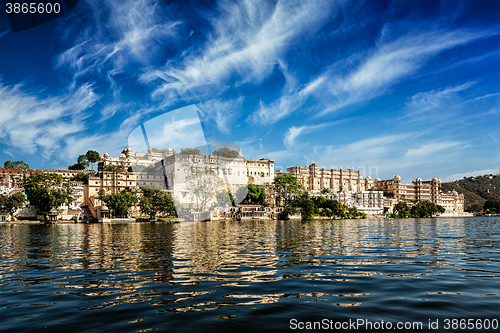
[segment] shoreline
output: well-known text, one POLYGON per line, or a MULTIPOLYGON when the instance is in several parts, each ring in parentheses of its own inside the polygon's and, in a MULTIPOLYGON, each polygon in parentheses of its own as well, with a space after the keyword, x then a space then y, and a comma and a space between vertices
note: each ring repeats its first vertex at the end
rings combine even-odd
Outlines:
MULTIPOLYGON (((195 222, 193 221, 185 221, 178 219, 167 219, 165 220, 159 219, 155 221, 149 221, 145 219, 135 219, 134 221, 128 220, 127 221, 118 219, 114 221, 98 222, 79 222, 72 220, 59 220, 54 222, 31 220, 5 221, 1 221, 0 225, 21 224, 43 224, 47 225, 62 224, 117 224, 140 223, 176 223, 195 222)), ((442 218, 460 218, 483 217, 500 217, 500 214, 493 215, 492 213, 488 215, 458 216, 437 216, 422 218, 393 218, 382 216, 371 216, 364 219, 316 219, 304 221, 308 222, 330 220, 340 221, 345 220, 363 220, 384 219, 397 221, 398 220, 412 220, 419 219, 442 218)), ((228 221, 244 222, 245 221, 279 221, 275 219, 246 219, 242 220, 228 219, 219 219, 221 220, 207 221, 195 221, 198 222, 205 222, 228 221)), ((301 220, 299 219, 290 219, 293 220, 301 220)), ((280 221, 286 221, 285 219, 280 221)))

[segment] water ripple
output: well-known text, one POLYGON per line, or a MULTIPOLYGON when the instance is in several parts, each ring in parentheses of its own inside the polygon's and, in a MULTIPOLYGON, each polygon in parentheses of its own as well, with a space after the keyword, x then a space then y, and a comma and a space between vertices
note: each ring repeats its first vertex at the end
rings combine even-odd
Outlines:
POLYGON ((277 329, 288 330, 291 317, 307 320, 364 318, 368 320, 405 321, 426 321, 441 318, 498 318, 500 269, 500 222, 499 218, 443 219, 314 221, 218 222, 185 225, 161 223, 113 224, 24 225, 0 224, 0 294, 1 330, 32 331, 40 330, 89 332, 103 330, 141 332, 156 330, 164 331, 174 327, 181 331, 277 329))

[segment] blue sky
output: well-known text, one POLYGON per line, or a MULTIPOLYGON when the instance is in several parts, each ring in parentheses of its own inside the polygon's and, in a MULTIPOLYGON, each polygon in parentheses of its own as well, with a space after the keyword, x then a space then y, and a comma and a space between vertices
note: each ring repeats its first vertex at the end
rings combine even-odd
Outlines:
POLYGON ((12 33, 3 8, 0 23, 0 160, 25 160, 33 168, 65 168, 90 148, 116 157, 129 142, 129 136, 142 123, 161 124, 163 138, 152 138, 159 144, 171 140, 173 149, 203 141, 237 143, 246 158, 271 158, 280 168, 316 162, 320 167, 361 169, 364 174, 388 179, 399 173, 404 180, 437 176, 444 180, 454 180, 470 175, 500 172, 500 2, 496 1, 291 1, 216 1, 83 0, 66 16, 29 30, 12 33), (163 116, 166 112, 189 106, 174 116, 163 116))

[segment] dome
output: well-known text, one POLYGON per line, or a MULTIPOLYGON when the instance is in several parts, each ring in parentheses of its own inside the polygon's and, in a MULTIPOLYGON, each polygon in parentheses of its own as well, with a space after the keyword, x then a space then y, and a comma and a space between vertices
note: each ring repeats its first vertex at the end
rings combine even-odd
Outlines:
POLYGON ((372 178, 368 175, 366 178, 366 180, 371 180, 372 178))
POLYGON ((375 182, 380 182, 381 180, 378 176, 375 178, 375 182))
POLYGON ((169 146, 168 147, 166 150, 166 155, 172 155, 176 152, 169 146))
POLYGON ((417 182, 421 182, 422 180, 419 176, 416 180, 417 182))
POLYGON ((109 208, 105 205, 101 207, 101 211, 109 211, 109 208))
POLYGON ((458 192, 454 190, 450 193, 453 194, 451 195, 458 196, 458 192))
POLYGON ((396 180, 400 181, 401 179, 401 178, 397 173, 396 176, 395 175, 393 179, 396 180))
POLYGON ((441 180, 438 178, 434 176, 435 177, 431 180, 434 182, 438 182, 441 183, 441 180))
POLYGON ((314 161, 310 166, 318 167, 317 166, 317 165, 314 161))
POLYGON ((58 215, 57 212, 57 210, 53 207, 52 207, 49 212, 49 215, 54 216, 54 215, 58 215))
POLYGON ((121 152, 125 154, 128 152, 130 153, 131 151, 132 150, 128 147, 127 147, 121 152))

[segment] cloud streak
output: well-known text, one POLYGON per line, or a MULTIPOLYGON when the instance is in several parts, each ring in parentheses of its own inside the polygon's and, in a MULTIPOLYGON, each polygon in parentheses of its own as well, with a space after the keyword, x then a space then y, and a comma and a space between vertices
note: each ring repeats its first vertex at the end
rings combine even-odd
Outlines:
POLYGON ((338 61, 331 65, 321 74, 307 83, 292 90, 284 88, 280 98, 267 107, 261 103, 260 108, 249 118, 254 122, 262 124, 272 124, 299 110, 309 98, 315 102, 315 112, 317 116, 323 116, 350 106, 354 106, 388 93, 390 87, 415 74, 433 57, 444 51, 468 44, 478 40, 498 35, 498 31, 492 30, 478 30, 466 28, 451 30, 439 29, 421 32, 410 32, 392 40, 388 39, 389 32, 386 28, 375 46, 368 50, 355 53, 344 59, 338 61))
POLYGON ((40 91, 30 91, 22 84, 11 86, 0 82, 0 126, 0 139, 9 146, 11 151, 18 150, 33 154, 37 151, 37 147, 41 148, 44 155, 49 156, 60 147, 61 141, 69 135, 84 130, 85 126, 82 121, 86 116, 81 113, 91 107, 99 100, 99 96, 94 93, 92 85, 84 85, 72 93, 56 96, 39 97, 40 91))
POLYGON ((331 3, 327 1, 314 1, 310 2, 296 1, 279 1, 274 5, 268 1, 221 1, 218 5, 219 15, 210 20, 214 30, 208 37, 204 47, 196 52, 189 52, 178 61, 170 62, 165 65, 164 69, 147 72, 142 77, 143 82, 150 82, 159 78, 165 82, 155 89, 152 96, 170 98, 177 95, 184 96, 188 93, 204 94, 208 91, 220 91, 232 79, 236 80, 236 85, 252 82, 259 83, 272 72, 280 57, 289 46, 294 38, 312 29, 318 29, 331 12, 331 3))
POLYGON ((130 64, 138 64, 147 68, 160 51, 162 44, 175 41, 175 33, 180 22, 167 19, 157 1, 151 0, 116 0, 104 1, 90 0, 82 4, 90 15, 79 16, 80 24, 76 25, 72 22, 77 17, 70 17, 67 24, 61 26, 62 38, 69 44, 69 48, 56 58, 56 67, 66 69, 71 72, 74 80, 82 79, 90 75, 97 75, 108 80, 111 88, 116 88, 114 77, 127 69, 130 64))

